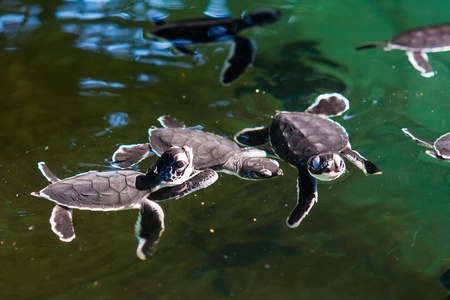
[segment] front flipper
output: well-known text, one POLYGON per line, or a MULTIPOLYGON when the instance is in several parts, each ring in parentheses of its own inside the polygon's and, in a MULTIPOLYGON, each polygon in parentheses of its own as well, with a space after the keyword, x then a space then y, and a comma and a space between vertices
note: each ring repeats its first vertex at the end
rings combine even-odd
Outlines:
POLYGON ((149 143, 142 143, 144 144, 121 145, 115 152, 112 157, 112 165, 117 168, 127 168, 135 165, 147 157, 153 154, 149 143))
POLYGON ((318 194, 317 189, 316 182, 315 178, 308 173, 306 165, 306 160, 298 168, 298 178, 297 182, 298 188, 297 192, 298 196, 298 200, 297 205, 291 213, 287 219, 287 226, 291 228, 295 228, 299 226, 300 223, 309 212, 313 206, 318 200, 318 194))
POLYGON ((64 242, 71 242, 75 237, 75 233, 73 225, 72 216, 72 209, 59 205, 55 205, 52 211, 51 217, 49 221, 50 222, 52 231, 57 235, 58 235, 60 240, 64 242))
POLYGON ((257 146, 265 144, 269 142, 269 127, 266 127, 262 126, 260 127, 250 128, 246 128, 237 133, 234 138, 238 143, 249 146, 257 146))
POLYGON ((255 44, 249 39, 241 37, 235 37, 228 57, 223 68, 221 76, 221 82, 226 85, 231 83, 243 74, 246 69, 253 63, 256 50, 255 44))
POLYGON ((151 201, 147 199, 143 199, 142 202, 139 217, 136 226, 135 230, 137 238, 139 239, 139 243, 136 252, 138 257, 143 260, 152 255, 155 251, 156 247, 165 228, 164 225, 164 213, 161 207, 155 202, 151 201))
POLYGON ((356 151, 349 148, 345 148, 341 153, 350 161, 367 175, 367 174, 374 175, 382 174, 382 172, 375 164, 371 162, 366 159, 356 151))
POLYGON ((407 51, 406 54, 407 55, 410 62, 416 70, 420 71, 422 76, 428 78, 434 76, 435 74, 431 66, 428 61, 428 57, 426 53, 424 52, 415 52, 407 51))
POLYGON ((148 198, 152 200, 159 201, 170 199, 177 199, 187 195, 193 192, 207 187, 214 183, 218 178, 217 172, 211 169, 204 169, 206 170, 199 171, 182 184, 176 186, 163 188, 149 195, 148 198))
POLYGON ((421 139, 415 135, 407 128, 402 128, 402 130, 407 136, 411 137, 411 138, 422 146, 429 147, 429 148, 433 148, 433 143, 430 142, 425 140, 421 139))

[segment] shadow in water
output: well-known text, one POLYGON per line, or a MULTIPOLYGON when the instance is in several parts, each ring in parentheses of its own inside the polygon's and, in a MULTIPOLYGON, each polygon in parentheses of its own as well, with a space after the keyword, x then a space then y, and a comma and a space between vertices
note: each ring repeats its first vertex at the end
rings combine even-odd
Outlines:
POLYGON ((237 94, 246 94, 258 89, 270 94, 283 101, 283 110, 295 110, 302 111, 305 107, 298 104, 299 99, 307 99, 326 92, 336 92, 343 93, 346 89, 346 85, 344 81, 337 77, 331 74, 324 73, 315 66, 319 66, 332 69, 339 72, 345 72, 346 68, 338 63, 323 56, 319 49, 319 42, 314 40, 300 40, 283 45, 279 50, 275 59, 273 56, 262 56, 257 59, 255 66, 259 71, 255 71, 254 83, 239 89, 237 94))

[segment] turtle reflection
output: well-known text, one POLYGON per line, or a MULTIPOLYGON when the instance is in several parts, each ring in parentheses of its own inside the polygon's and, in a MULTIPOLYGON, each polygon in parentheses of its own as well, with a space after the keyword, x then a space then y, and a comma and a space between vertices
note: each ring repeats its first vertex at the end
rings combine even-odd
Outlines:
POLYGON ((334 75, 318 71, 315 66, 321 65, 332 70, 336 70, 341 72, 345 71, 345 67, 334 61, 325 57, 318 48, 320 42, 313 40, 299 40, 297 41, 285 44, 278 50, 278 55, 264 56, 259 57, 254 65, 255 69, 253 79, 254 84, 250 84, 244 87, 239 87, 237 93, 242 94, 252 93, 257 89, 264 91, 283 101, 283 108, 287 110, 299 110, 298 98, 307 99, 312 96, 325 92, 332 91, 343 93, 346 89, 346 83, 334 75))
POLYGON ((223 68, 220 80, 223 84, 230 84, 244 73, 245 70, 253 63, 255 55, 256 47, 255 43, 246 37, 242 37, 237 35, 240 31, 257 26, 265 26, 273 23, 279 19, 281 15, 279 11, 272 9, 261 9, 239 18, 224 17, 220 18, 208 18, 189 20, 163 24, 163 20, 158 20, 157 26, 145 34, 149 37, 155 37, 162 40, 171 42, 176 49, 185 54, 190 55, 195 55, 194 51, 188 47, 194 44, 210 44, 228 41, 232 43, 231 50, 223 68))

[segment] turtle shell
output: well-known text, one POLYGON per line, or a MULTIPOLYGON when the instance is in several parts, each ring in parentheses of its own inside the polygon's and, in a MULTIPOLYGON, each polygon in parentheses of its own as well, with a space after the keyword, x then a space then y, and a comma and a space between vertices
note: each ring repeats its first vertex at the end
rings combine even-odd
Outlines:
POLYGON ((111 171, 101 172, 93 171, 76 175, 53 183, 40 191, 39 195, 66 207, 84 210, 97 210, 101 211, 116 210, 131 207, 144 197, 150 193, 145 190, 138 190, 135 185, 136 177, 143 174, 139 172, 127 170, 119 170, 117 171, 111 171))
POLYGON ((447 160, 450 159, 450 133, 448 133, 443 135, 436 140, 434 144, 434 147, 437 153, 443 158, 447 160))
POLYGON ((194 167, 197 169, 214 168, 219 168, 225 164, 230 157, 236 154, 240 149, 236 143, 226 138, 207 132, 186 128, 158 128, 149 130, 149 140, 151 148, 159 155, 173 146, 188 146, 192 148, 194 160, 194 167))
POLYGON ((312 114, 300 112, 280 112, 275 116, 269 129, 270 142, 275 153, 281 158, 291 164, 296 165, 304 158, 310 157, 322 153, 339 153, 349 145, 349 139, 346 131, 341 125, 328 118, 312 114))
POLYGON ((439 25, 424 27, 407 31, 400 34, 393 38, 389 43, 388 47, 395 49, 423 52, 434 52, 445 51, 445 47, 450 48, 450 24, 442 24, 444 25, 439 25))

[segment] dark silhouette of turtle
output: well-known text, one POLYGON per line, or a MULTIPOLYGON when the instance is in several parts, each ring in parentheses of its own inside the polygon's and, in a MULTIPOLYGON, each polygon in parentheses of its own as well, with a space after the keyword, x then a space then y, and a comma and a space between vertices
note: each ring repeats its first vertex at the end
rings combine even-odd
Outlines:
POLYGON ((450 51, 450 24, 440 24, 438 25, 426 26, 401 33, 388 42, 372 42, 359 45, 355 48, 358 50, 366 49, 384 45, 384 51, 395 50, 400 50, 405 51, 412 66, 419 71, 423 77, 432 77, 435 73, 428 61, 427 53, 450 51))
POLYGON ((165 40, 173 43, 174 47, 185 54, 194 55, 194 52, 187 46, 190 44, 207 44, 231 41, 232 45, 229 56, 223 68, 220 81, 224 84, 229 84, 241 76, 248 66, 253 63, 255 54, 256 46, 250 39, 236 35, 241 31, 256 26, 263 26, 271 24, 280 18, 280 12, 273 9, 262 9, 244 16, 238 20, 230 17, 218 18, 211 18, 182 21, 164 24, 160 21, 157 22, 158 25, 150 31, 150 36, 154 36, 159 39, 165 40))
POLYGON ((209 177, 193 175, 193 163, 192 150, 188 147, 173 147, 162 154, 161 158, 153 164, 145 174, 140 172, 128 170, 119 170, 99 172, 95 171, 86 172, 75 176, 60 180, 50 171, 44 162, 40 162, 38 166, 44 176, 51 184, 40 191, 31 193, 33 196, 45 198, 56 203, 51 215, 50 222, 53 232, 58 235, 61 241, 70 242, 76 237, 72 221, 72 209, 99 211, 114 211, 132 208, 140 209, 140 214, 136 227, 136 234, 139 240, 137 254, 139 258, 144 259, 153 253, 164 229, 164 213, 160 206, 155 202, 149 199, 153 193, 160 200, 183 196, 207 185, 209 177))
POLYGON ((442 161, 450 161, 450 132, 443 135, 438 138, 434 143, 421 139, 415 135, 411 132, 410 132, 408 128, 402 128, 402 130, 406 135, 410 137, 421 145, 430 148, 434 149, 434 152, 426 149, 425 153, 432 157, 442 161))
POLYGON ((202 131, 195 128, 186 128, 184 123, 170 116, 162 116, 157 119, 162 124, 163 128, 151 127, 148 132, 150 142, 141 144, 125 145, 120 146, 113 155, 112 160, 114 166, 121 168, 126 168, 136 164, 148 156, 154 153, 160 155, 172 146, 187 146, 192 148, 194 167, 197 172, 202 172, 215 173, 219 171, 235 175, 244 179, 265 179, 275 177, 283 174, 277 161, 266 157, 267 153, 262 150, 250 147, 246 148, 241 148, 234 142, 226 138, 207 132, 202 131))
POLYGON ((342 126, 327 117, 338 116, 349 108, 348 100, 340 94, 334 93, 320 95, 315 102, 304 112, 297 112, 277 111, 269 127, 247 128, 236 134, 235 139, 242 144, 253 146, 262 145, 269 142, 276 155, 298 169, 298 203, 287 219, 287 225, 292 228, 297 227, 318 199, 316 179, 328 181, 338 178, 345 170, 345 164, 340 155, 344 156, 359 168, 366 174, 381 174, 380 169, 374 164, 363 157, 357 152, 351 149, 347 132, 342 126))

